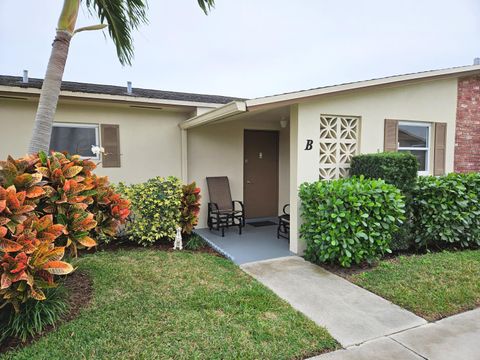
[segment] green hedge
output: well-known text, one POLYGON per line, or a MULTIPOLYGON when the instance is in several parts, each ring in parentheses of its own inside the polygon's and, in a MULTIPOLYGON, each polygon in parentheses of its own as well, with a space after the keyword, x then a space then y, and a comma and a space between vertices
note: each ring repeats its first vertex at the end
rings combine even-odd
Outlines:
POLYGON ((394 237, 391 244, 392 250, 397 251, 406 250, 414 246, 414 242, 412 232, 412 211, 411 207, 412 199, 412 193, 415 186, 418 175, 418 162, 415 156, 409 153, 403 152, 386 152, 384 153, 366 154, 353 157, 350 172, 351 176, 358 176, 362 175, 371 179, 382 179, 400 189, 405 197, 405 214, 406 220, 394 237))
POLYGON ((417 246, 427 248, 433 245, 445 246, 449 244, 462 247, 480 246, 480 173, 462 174, 452 174, 440 177, 428 176, 419 178, 413 194, 414 235, 417 246))
POLYGON ((405 195, 415 187, 418 171, 418 162, 415 156, 409 153, 403 152, 383 152, 385 153, 366 154, 354 156, 351 162, 350 174, 353 176, 358 176, 362 175, 366 178, 373 179, 382 179, 386 182, 395 186, 404 192, 405 195))
POLYGON ((382 180, 365 179, 361 176, 352 178, 329 181, 321 181, 313 183, 305 183, 301 185, 299 195, 302 201, 302 211, 303 223, 301 227, 301 236, 307 243, 306 258, 313 262, 337 262, 343 266, 348 267, 353 263, 359 263, 363 261, 373 262, 386 253, 391 252, 390 243, 394 233, 402 222, 404 211, 404 201, 400 191, 394 186, 386 183, 382 180))
POLYGON ((130 240, 137 243, 145 246, 163 238, 175 239, 176 229, 180 225, 181 209, 181 201, 183 194, 181 181, 174 177, 156 177, 143 183, 126 186, 122 184, 119 185, 119 190, 125 193, 131 202, 133 213, 130 220, 127 224, 125 232, 130 240))

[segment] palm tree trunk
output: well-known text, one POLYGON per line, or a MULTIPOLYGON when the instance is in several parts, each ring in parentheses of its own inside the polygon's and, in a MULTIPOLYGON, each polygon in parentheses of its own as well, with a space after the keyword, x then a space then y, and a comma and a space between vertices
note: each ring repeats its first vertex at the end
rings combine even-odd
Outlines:
POLYGON ((48 152, 54 118, 60 93, 62 80, 69 49, 70 43, 75 27, 80 4, 80 0, 64 0, 63 8, 58 21, 56 36, 52 46, 52 50, 49 61, 41 92, 32 135, 28 150, 29 155, 41 151, 48 152))
POLYGON ((53 123, 59 97, 63 75, 68 53, 70 42, 72 35, 66 31, 57 31, 55 39, 52 46, 52 50, 42 88, 37 111, 32 135, 28 150, 29 155, 41 151, 48 152, 50 141, 53 123))

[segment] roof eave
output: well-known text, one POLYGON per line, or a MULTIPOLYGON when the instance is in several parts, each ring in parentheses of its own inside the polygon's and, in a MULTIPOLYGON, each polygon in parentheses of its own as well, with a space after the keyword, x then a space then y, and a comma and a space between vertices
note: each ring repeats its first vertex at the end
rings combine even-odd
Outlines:
POLYGON ((227 118, 247 111, 246 105, 244 101, 234 101, 227 104, 212 110, 205 113, 186 120, 179 125, 182 130, 185 130, 212 123, 218 121, 223 120, 227 118))
MULTIPOLYGON (((123 95, 118 95, 82 92, 78 92, 62 90, 60 94, 60 98, 69 98, 93 100, 115 101, 139 103, 175 106, 200 107, 205 107, 216 108, 221 106, 224 104, 192 101, 178 100, 161 99, 123 95)), ((0 85, 0 93, 11 93, 35 96, 39 96, 41 92, 41 89, 28 87, 21 87, 0 85)))
POLYGON ((248 108, 253 109, 279 103, 283 105, 287 103, 292 103, 318 96, 323 95, 343 92, 362 89, 379 86, 420 81, 425 81, 431 79, 436 79, 448 77, 455 77, 466 76, 480 72, 480 65, 476 65, 449 69, 437 70, 420 73, 402 75, 378 79, 369 80, 352 83, 330 86, 322 88, 301 91, 283 94, 248 100, 245 101, 248 108))
POLYGON ((267 97, 241 101, 232 102, 190 119, 180 124, 181 129, 187 129, 219 121, 243 112, 260 110, 261 108, 283 106, 308 100, 315 97, 330 94, 339 94, 345 92, 375 87, 399 84, 451 77, 457 77, 466 76, 480 72, 480 65, 476 66, 469 66, 450 69, 437 70, 420 73, 402 75, 378 79, 369 80, 346 84, 337 85, 321 88, 271 96, 267 97))

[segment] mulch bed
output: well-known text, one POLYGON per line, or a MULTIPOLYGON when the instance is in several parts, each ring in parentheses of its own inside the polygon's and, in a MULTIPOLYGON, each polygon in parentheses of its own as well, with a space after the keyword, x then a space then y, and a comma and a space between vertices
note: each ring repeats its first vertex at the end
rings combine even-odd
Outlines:
MULTIPOLYGON (((149 246, 145 247, 142 246, 129 241, 118 241, 112 242, 107 245, 103 244, 93 249, 89 250, 83 250, 79 251, 79 254, 89 254, 94 253, 97 251, 107 251, 130 250, 147 249, 151 249, 169 252, 180 251, 178 250, 173 250, 173 241, 162 239, 149 246)), ((224 256, 206 244, 199 249, 195 250, 187 250, 185 249, 181 251, 187 251, 211 254, 215 256, 224 257, 224 256)), ((184 241, 185 246, 186 241, 184 241)))
MULTIPOLYGON (((318 265, 331 272, 342 277, 348 279, 351 275, 359 274, 364 272, 375 268, 378 264, 378 261, 370 265, 366 261, 359 264, 354 264, 349 268, 344 268, 337 264, 331 264, 323 263, 318 265)), ((387 261, 395 262, 399 256, 404 256, 421 255, 421 252, 416 253, 412 251, 403 251, 385 255, 380 261, 386 260, 387 261)))
POLYGON ((49 326, 41 333, 33 337, 29 338, 26 342, 22 342, 18 339, 14 338, 9 338, 0 345, 0 354, 17 348, 26 346, 34 342, 51 331, 55 329, 55 327, 72 320, 79 316, 80 311, 88 306, 92 298, 93 292, 92 282, 90 278, 87 274, 80 271, 77 271, 67 277, 65 281, 64 286, 68 289, 67 302, 69 310, 55 326, 49 326))

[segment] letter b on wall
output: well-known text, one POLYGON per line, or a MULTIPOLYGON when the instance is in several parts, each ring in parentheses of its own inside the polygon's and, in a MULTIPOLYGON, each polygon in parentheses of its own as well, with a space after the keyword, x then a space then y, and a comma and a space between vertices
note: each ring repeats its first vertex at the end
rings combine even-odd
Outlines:
POLYGON ((304 150, 312 150, 313 146, 313 140, 309 139, 306 140, 306 145, 304 150))

